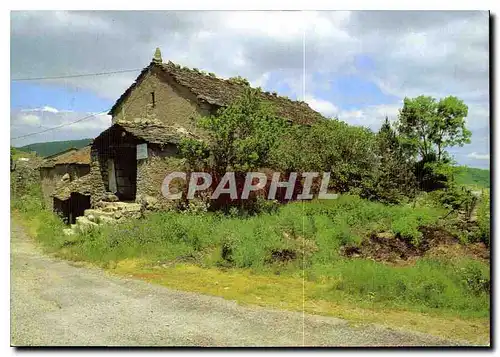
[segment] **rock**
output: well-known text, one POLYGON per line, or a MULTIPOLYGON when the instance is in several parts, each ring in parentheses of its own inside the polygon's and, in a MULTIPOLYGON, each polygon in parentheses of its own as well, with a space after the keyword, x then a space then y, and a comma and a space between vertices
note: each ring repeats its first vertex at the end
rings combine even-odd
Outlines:
POLYGON ((381 233, 377 233, 376 236, 381 239, 390 239, 394 238, 394 234, 390 232, 379 232, 381 233))
POLYGON ((106 216, 111 217, 113 216, 113 212, 107 212, 103 210, 95 209, 88 209, 84 211, 84 216, 94 215, 97 219, 98 218, 101 216, 106 216))
POLYGON ((95 216, 91 214, 87 215, 86 214, 87 219, 92 222, 98 223, 97 220, 96 216, 95 216))
POLYGON ((69 182, 70 180, 70 175, 67 173, 66 173, 62 176, 61 181, 65 182, 69 182))
POLYGON ((119 200, 119 198, 114 194, 110 192, 108 192, 104 195, 103 200, 103 201, 110 202, 118 202, 119 200))
POLYGON ((102 210, 105 212, 114 212, 118 210, 119 209, 115 206, 111 205, 109 205, 105 206, 102 210))
POLYGON ((158 199, 154 197, 145 195, 142 199, 142 202, 145 208, 145 209, 153 211, 158 209, 158 199))
POLYGON ((75 234, 75 231, 70 228, 67 228, 63 229, 63 234, 67 236, 71 236, 75 234))
POLYGON ((105 206, 105 203, 103 201, 100 201, 96 202, 94 206, 97 208, 101 208, 105 206))
POLYGON ((121 216, 123 216, 121 212, 117 211, 114 215, 115 220, 116 219, 119 219, 123 217, 121 216))
POLYGON ((121 210, 124 212, 140 212, 141 210, 141 204, 137 203, 127 203, 129 204, 122 205, 121 210))
POLYGON ((99 226, 98 225, 98 224, 89 220, 88 218, 84 216, 79 216, 81 217, 77 217, 76 220, 77 229, 82 232, 87 232, 99 226))
POLYGON ((113 224, 118 223, 116 222, 118 221, 113 218, 105 216, 101 216, 100 218, 99 216, 99 223, 106 224, 113 224))

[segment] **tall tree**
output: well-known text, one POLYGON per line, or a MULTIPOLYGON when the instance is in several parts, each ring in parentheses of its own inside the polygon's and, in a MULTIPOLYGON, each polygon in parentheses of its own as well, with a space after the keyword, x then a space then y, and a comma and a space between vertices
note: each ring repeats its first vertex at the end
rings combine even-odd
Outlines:
POLYGON ((397 134, 386 117, 385 121, 376 136, 377 142, 377 151, 379 162, 375 176, 372 194, 377 200, 389 203, 397 203, 402 200, 405 196, 413 196, 415 189, 415 177, 413 173, 413 169, 414 161, 401 144, 397 134))
POLYGON ((432 97, 423 95, 412 99, 410 98, 405 98, 403 107, 399 112, 399 121, 398 130, 406 145, 412 148, 413 152, 421 157, 424 161, 430 157, 435 157, 438 162, 444 158, 446 148, 458 145, 461 146, 470 142, 471 132, 465 127, 465 119, 468 114, 468 108, 463 101, 453 96, 449 96, 438 101, 432 97))

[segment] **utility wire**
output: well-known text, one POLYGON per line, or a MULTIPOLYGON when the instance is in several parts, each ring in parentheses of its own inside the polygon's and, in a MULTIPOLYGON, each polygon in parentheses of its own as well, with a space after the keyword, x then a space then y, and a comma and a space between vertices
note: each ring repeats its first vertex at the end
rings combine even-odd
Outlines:
POLYGON ((107 72, 92 73, 84 74, 67 75, 48 77, 43 77, 21 78, 15 78, 10 80, 13 81, 24 81, 45 80, 59 79, 72 78, 82 77, 93 76, 98 76, 105 75, 118 74, 120 73, 135 72, 143 69, 129 69, 127 70, 122 70, 107 72))
POLYGON ((66 123, 40 131, 27 134, 15 137, 16 138, 11 138, 11 140, 14 140, 31 136, 39 134, 64 127, 67 126, 72 125, 95 116, 106 113, 110 110, 108 109, 101 112, 88 115, 82 118, 76 120, 72 122, 66 123))
MULTIPOLYGON (((44 133, 49 131, 58 129, 63 127, 72 125, 87 119, 89 119, 98 115, 103 114, 109 112, 112 108, 105 110, 98 113, 94 113, 86 116, 84 117, 71 122, 66 123, 53 127, 48 128, 41 131, 31 133, 15 137, 10 140, 14 140, 44 133)), ((125 109, 128 109, 130 106, 132 104, 139 99, 143 98, 144 97, 150 93, 147 93, 142 95, 135 98, 129 102, 125 109)))

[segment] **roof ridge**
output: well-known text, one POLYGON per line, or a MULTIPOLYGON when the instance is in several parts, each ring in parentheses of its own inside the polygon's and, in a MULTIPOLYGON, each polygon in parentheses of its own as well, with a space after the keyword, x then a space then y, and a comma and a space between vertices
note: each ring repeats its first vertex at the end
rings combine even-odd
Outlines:
POLYGON ((193 93, 197 99, 219 107, 224 107, 230 105, 235 99, 241 95, 244 89, 249 88, 258 91, 262 99, 273 104, 276 114, 292 122, 309 125, 317 121, 326 119, 323 115, 313 109, 304 100, 295 100, 286 96, 280 95, 275 91, 265 91, 260 87, 252 87, 248 80, 239 76, 227 78, 217 77, 214 73, 201 70, 197 68, 191 68, 177 64, 169 60, 168 62, 153 61, 146 67, 142 70, 140 74, 124 93, 119 97, 109 112, 112 115, 116 109, 128 96, 134 88, 138 86, 145 75, 155 68, 159 69, 170 76, 173 80, 193 93), (235 78, 241 78, 241 80, 231 80, 235 78))
MULTIPOLYGON (((308 103, 302 100, 295 100, 287 96, 281 95, 276 91, 265 91, 260 87, 255 87, 251 86, 250 82, 244 77, 238 75, 227 78, 218 77, 217 75, 212 72, 208 72, 197 68, 191 68, 186 66, 182 66, 170 60, 167 62, 162 62, 160 66, 169 66, 173 67, 177 70, 192 72, 209 77, 210 79, 222 81, 229 84, 234 86, 238 86, 243 88, 246 87, 257 90, 265 97, 271 97, 275 98, 289 101, 293 103, 297 103, 305 106, 313 110, 308 103), (243 84, 230 80, 233 78, 242 78, 248 82, 248 85, 243 84)), ((158 64, 153 62, 150 64, 158 64)))

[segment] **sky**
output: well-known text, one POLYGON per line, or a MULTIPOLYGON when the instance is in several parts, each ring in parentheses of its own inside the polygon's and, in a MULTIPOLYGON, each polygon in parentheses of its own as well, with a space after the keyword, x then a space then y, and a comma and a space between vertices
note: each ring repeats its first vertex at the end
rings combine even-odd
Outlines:
POLYGON ((202 11, 120 11, 11 11, 11 145, 18 146, 38 142, 95 137, 110 125, 111 119, 106 113, 116 100, 133 82, 142 68, 150 63, 156 47, 160 47, 164 63, 169 60, 182 65, 214 73, 223 78, 239 75, 248 79, 252 85, 300 100, 304 99, 314 109, 329 117, 336 117, 348 123, 378 130, 386 116, 392 121, 396 120, 404 98, 428 94, 438 99, 454 94, 470 107, 466 125, 472 132, 472 144, 448 150, 459 164, 489 169, 489 14, 481 11, 300 11, 264 12, 202 11), (136 71, 105 75, 47 80, 15 81, 21 79, 130 70, 136 71), (89 116, 78 123, 19 139, 14 138, 68 123, 89 116))

